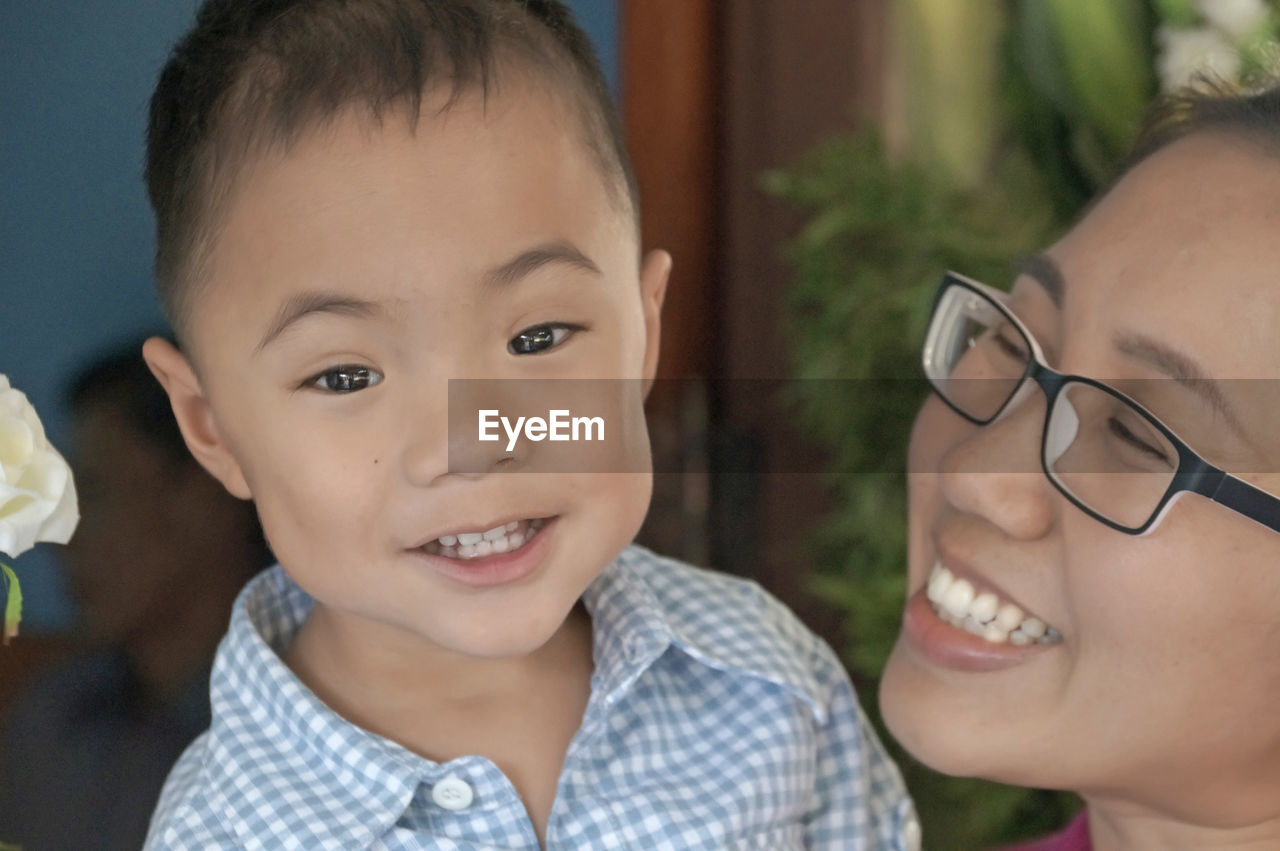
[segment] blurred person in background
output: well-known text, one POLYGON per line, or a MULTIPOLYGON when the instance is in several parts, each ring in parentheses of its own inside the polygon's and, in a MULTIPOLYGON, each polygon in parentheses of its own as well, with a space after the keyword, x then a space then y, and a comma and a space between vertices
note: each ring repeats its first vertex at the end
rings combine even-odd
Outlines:
POLYGON ((234 499, 197 464, 186 449, 164 393, 142 360, 140 339, 89 365, 69 386, 68 400, 72 415, 72 464, 80 493, 82 521, 65 554, 71 590, 79 606, 85 650, 62 665, 37 677, 14 701, 0 732, 0 839, 28 851, 75 849, 138 849, 165 777, 186 746, 209 725, 208 675, 216 644, 226 628, 235 593, 270 559, 251 503, 234 499))

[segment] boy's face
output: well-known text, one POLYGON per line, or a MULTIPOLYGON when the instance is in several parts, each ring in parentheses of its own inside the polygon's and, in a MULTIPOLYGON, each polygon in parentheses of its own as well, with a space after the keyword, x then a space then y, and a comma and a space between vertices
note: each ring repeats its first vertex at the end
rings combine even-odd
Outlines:
POLYGON ((416 636, 452 653, 491 657, 521 655, 539 647, 558 629, 583 590, 633 537, 647 512, 651 473, 538 473, 517 471, 544 444, 523 443, 515 461, 504 461, 505 438, 477 473, 450 472, 449 378, 652 378, 657 364, 659 317, 670 259, 659 251, 639 264, 633 222, 614 199, 570 112, 538 87, 512 84, 485 100, 472 94, 439 114, 440 101, 427 97, 415 132, 401 115, 390 115, 379 126, 351 114, 310 133, 286 153, 257 162, 237 184, 189 325, 189 347, 198 376, 177 353, 149 343, 148 358, 168 388, 190 446, 203 463, 236 495, 254 498, 274 552, 296 581, 335 619, 403 637, 416 636), (482 532, 516 521, 505 553, 464 560, 449 536, 482 532))

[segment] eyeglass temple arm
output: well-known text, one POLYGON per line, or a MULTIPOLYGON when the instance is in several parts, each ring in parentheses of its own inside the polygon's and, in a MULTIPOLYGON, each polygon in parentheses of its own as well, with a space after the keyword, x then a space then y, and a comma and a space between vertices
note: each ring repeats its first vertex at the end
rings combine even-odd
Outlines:
POLYGON ((1280 499, 1227 473, 1222 479, 1213 493, 1207 495, 1214 501, 1237 512, 1274 531, 1280 532, 1280 499))

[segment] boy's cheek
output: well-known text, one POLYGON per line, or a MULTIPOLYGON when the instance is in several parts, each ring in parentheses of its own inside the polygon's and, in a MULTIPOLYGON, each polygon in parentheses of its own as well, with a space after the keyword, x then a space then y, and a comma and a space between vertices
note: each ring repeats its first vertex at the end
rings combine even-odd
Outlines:
POLYGON ((605 563, 633 541, 647 515, 652 495, 653 478, 651 473, 620 473, 587 476, 586 489, 580 496, 579 504, 591 516, 586 531, 595 537, 598 543, 592 548, 600 551, 605 563))

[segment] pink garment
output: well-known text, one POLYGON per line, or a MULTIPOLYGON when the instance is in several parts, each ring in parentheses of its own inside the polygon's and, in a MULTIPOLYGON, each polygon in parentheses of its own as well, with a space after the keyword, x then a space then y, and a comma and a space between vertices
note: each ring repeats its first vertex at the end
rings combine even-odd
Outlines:
POLYGON ((1065 830, 1057 834, 1027 843, 1006 847, 1000 851, 1093 851, 1089 833, 1087 813, 1082 811, 1068 826, 1065 830))

